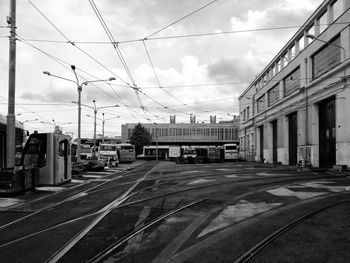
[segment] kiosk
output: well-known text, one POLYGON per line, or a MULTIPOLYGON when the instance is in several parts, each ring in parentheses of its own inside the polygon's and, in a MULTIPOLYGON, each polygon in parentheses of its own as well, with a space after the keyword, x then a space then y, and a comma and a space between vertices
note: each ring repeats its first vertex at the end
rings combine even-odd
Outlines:
POLYGON ((56 133, 32 133, 26 142, 21 159, 21 164, 24 168, 37 167, 38 171, 33 179, 35 180, 34 185, 57 185, 71 181, 71 165, 70 136, 54 132, 56 133))

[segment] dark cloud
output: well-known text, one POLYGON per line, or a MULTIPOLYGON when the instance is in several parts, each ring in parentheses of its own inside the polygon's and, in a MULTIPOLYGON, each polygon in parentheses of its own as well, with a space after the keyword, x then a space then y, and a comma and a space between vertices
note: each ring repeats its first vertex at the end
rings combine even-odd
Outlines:
POLYGON ((47 102, 58 103, 69 103, 74 100, 76 100, 77 95, 76 92, 72 91, 66 91, 50 90, 49 92, 45 93, 41 93, 31 92, 25 91, 21 93, 19 97, 22 99, 33 101, 47 102))
POLYGON ((252 65, 245 62, 243 58, 235 58, 233 59, 224 59, 220 60, 208 65, 208 72, 210 77, 219 82, 231 82, 229 81, 247 82, 251 81, 252 76, 253 76, 257 73, 256 66, 252 66, 252 65))

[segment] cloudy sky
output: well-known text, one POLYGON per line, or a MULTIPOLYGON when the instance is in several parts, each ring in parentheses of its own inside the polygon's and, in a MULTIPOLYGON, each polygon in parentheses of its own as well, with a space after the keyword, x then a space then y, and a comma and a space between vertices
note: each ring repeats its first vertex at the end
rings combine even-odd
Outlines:
MULTIPOLYGON (((76 83, 44 75, 43 71, 75 81, 70 65, 75 65, 80 82, 115 77, 115 81, 93 83, 83 86, 82 97, 82 113, 82 137, 93 136, 93 118, 85 115, 93 116, 92 101, 96 100, 96 107, 107 107, 98 110, 97 118, 101 119, 103 112, 105 117, 105 134, 111 136, 120 135, 121 124, 141 122, 162 123, 169 122, 169 115, 176 115, 176 122, 188 122, 192 113, 198 122, 209 122, 209 115, 216 115, 218 121, 231 119, 233 115, 238 115, 238 96, 284 45, 320 4, 322 0, 219 0, 215 1, 207 0, 89 0, 17 0, 17 31, 16 106, 17 121, 26 121, 25 126, 27 130, 52 131, 54 123, 61 124, 64 132, 70 132, 77 136, 77 106, 71 101, 77 101, 78 93, 76 83), (119 45, 113 46, 110 41, 115 41, 119 45), (121 107, 108 107, 116 104, 121 107)), ((6 17, 9 13, 9 0, 0 0, 0 88, 0 114, 7 116, 8 80, 8 62, 9 30, 6 26, 6 17)), ((97 133, 101 133, 102 127, 101 121, 97 119, 97 133)))

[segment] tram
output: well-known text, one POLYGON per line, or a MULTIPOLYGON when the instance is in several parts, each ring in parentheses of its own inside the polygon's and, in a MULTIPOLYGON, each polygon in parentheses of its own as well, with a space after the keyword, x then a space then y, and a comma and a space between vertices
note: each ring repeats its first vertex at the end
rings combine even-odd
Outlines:
POLYGON ((137 157, 147 160, 156 160, 156 152, 158 148, 158 159, 160 160, 165 159, 170 160, 174 160, 178 163, 199 163, 218 162, 222 162, 224 159, 224 148, 221 146, 187 146, 161 145, 157 146, 152 145, 148 146, 143 146, 143 153, 137 157))
POLYGON ((33 189, 38 185, 58 185, 71 181, 71 161, 70 140, 70 136, 57 133, 32 133, 29 137, 24 147, 21 157, 19 165, 12 168, 0 170, 0 193, 9 194, 13 194, 24 193, 26 190, 33 189))
POLYGON ((130 163, 135 161, 136 159, 136 157, 135 146, 129 143, 119 143, 121 144, 117 144, 117 149, 120 163, 130 163))
POLYGON ((143 153, 137 157, 139 158, 147 160, 154 160, 158 157, 159 160, 163 159, 163 160, 168 158, 169 154, 169 146, 161 145, 157 146, 151 145, 147 146, 144 146, 143 149, 143 153), (158 154, 157 156, 157 152, 158 150, 158 154))

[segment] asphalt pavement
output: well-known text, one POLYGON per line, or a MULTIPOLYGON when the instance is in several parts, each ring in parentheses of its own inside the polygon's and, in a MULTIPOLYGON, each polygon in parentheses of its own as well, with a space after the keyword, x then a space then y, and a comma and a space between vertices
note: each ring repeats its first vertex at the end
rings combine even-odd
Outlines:
MULTIPOLYGON (((109 256, 106 262, 277 262, 346 262, 350 255, 348 248, 350 241, 348 237, 350 213, 350 181, 348 171, 327 170, 268 165, 253 163, 224 163, 179 165, 171 162, 163 161, 156 165, 147 178, 133 190, 125 207, 115 210, 66 255, 60 262, 83 262, 87 260, 81 254, 98 244, 108 246, 114 239, 118 240, 132 230, 137 230, 170 211, 169 216, 160 219, 153 225, 138 232, 109 256), (194 201, 199 203, 180 211, 174 210, 194 201)), ((98 172, 89 172, 73 177, 72 181, 64 185, 36 187, 36 191, 9 198, 0 198, 0 229, 16 220, 56 204, 83 198, 84 189, 92 189, 105 182, 104 186, 101 190, 106 191, 112 179, 121 187, 125 180, 125 188, 134 181, 120 175, 124 172, 148 164, 138 161, 132 164, 122 164, 118 167, 98 172)), ((92 256, 95 250, 90 249, 92 256)))

